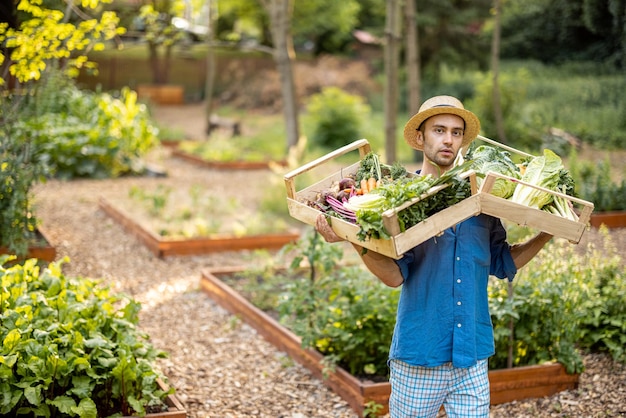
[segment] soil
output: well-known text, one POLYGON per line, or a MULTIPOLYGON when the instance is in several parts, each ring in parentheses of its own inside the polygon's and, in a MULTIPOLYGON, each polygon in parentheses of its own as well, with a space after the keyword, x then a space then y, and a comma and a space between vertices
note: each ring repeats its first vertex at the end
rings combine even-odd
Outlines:
MULTIPOLYGON (((200 273, 203 268, 252 265, 259 259, 253 251, 225 252, 197 256, 158 258, 98 209, 98 197, 117 194, 122 186, 135 185, 142 188, 156 180, 152 178, 126 178, 113 180, 50 181, 34 189, 38 216, 45 226, 52 245, 56 246, 59 259, 68 256, 62 271, 70 276, 100 278, 115 290, 127 293, 142 303, 140 326, 151 338, 152 344, 170 354, 159 364, 191 418, 228 417, 320 417, 354 418, 354 414, 345 401, 328 389, 305 369, 263 339, 252 329, 214 303, 199 289, 200 273)), ((589 355, 584 358, 586 369, 581 376, 579 389, 560 393, 547 398, 526 400, 492 407, 490 418, 519 417, 626 417, 626 365, 613 362, 607 355, 589 355)), ((157 107, 153 112, 160 124, 182 129, 192 138, 202 138, 204 106, 200 104, 157 107)), ((199 178, 207 178, 207 188, 213 187, 225 178, 232 178, 233 174, 198 167, 164 155, 159 163, 180 181, 194 181, 199 178)), ((626 228, 610 232, 618 249, 626 250, 626 228)), ((583 240, 599 240, 603 237, 592 229, 583 240)))

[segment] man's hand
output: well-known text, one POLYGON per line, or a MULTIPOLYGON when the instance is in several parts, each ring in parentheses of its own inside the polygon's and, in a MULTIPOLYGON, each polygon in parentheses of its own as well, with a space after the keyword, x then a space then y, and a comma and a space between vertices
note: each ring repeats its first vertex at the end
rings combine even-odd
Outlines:
POLYGON ((326 215, 322 214, 319 214, 316 219, 315 229, 317 230, 328 243, 332 243, 344 241, 344 239, 338 236, 331 227, 326 218, 326 215))

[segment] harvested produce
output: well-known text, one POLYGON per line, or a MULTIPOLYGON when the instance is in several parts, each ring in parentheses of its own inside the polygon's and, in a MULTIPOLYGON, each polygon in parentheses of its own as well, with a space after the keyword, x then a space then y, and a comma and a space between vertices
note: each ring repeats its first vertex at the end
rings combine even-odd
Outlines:
MULTIPOLYGON (((510 158, 510 153, 500 148, 484 145, 480 145, 468 153, 467 159, 473 161, 471 168, 478 173, 486 174, 490 171, 517 179, 521 178, 520 169, 510 158)), ((506 199, 513 195, 516 187, 516 184, 506 179, 498 178, 495 181, 490 194, 506 199)), ((481 185, 483 176, 479 176, 477 180, 479 186, 481 185)))
POLYGON ((470 167, 469 161, 445 173, 436 179, 431 176, 418 176, 408 175, 406 169, 398 163, 387 165, 380 162, 376 154, 368 153, 361 161, 356 173, 332 184, 329 189, 319 192, 315 200, 305 203, 327 214, 359 225, 358 239, 363 241, 368 239, 391 238, 384 226, 382 214, 387 210, 395 208, 412 199, 420 197, 433 187, 445 183, 449 186, 398 212, 398 222, 402 232, 435 213, 452 205, 467 197, 471 194, 469 182, 459 176, 470 167))

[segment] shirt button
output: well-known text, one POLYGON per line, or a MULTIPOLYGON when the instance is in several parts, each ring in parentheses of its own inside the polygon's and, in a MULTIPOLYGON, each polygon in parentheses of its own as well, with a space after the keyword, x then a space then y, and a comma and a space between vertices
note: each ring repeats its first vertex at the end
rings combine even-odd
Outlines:
POLYGON ((461 328, 462 324, 460 323, 458 323, 457 326, 459 328, 461 328))
POLYGON ((461 279, 459 279, 461 278, 457 279, 457 283, 461 283, 461 279))
POLYGON ((456 257, 456 260, 459 261, 460 261, 460 257, 456 257))
POLYGON ((459 301, 457 303, 458 306, 462 305, 462 303, 463 302, 459 301))

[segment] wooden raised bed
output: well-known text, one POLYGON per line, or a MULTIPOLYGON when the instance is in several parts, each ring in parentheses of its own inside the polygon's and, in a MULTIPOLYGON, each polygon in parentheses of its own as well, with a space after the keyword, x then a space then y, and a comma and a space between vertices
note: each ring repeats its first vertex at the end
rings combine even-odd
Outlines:
POLYGON ((192 154, 187 153, 175 148, 171 151, 171 155, 180 158, 197 165, 203 167, 219 169, 234 170, 248 170, 267 169, 273 164, 277 164, 283 166, 287 165, 285 161, 245 161, 241 160, 237 161, 208 161, 192 154))
MULTIPOLYGON (((166 396, 165 402, 168 407, 167 411, 146 414, 144 417, 147 418, 186 418, 187 414, 185 409, 182 404, 174 394, 166 396)), ((167 385, 159 379, 158 383, 162 390, 166 390, 168 389, 167 385)), ((124 418, 133 418, 125 416, 124 418)))
MULTIPOLYGON (((226 268, 224 269, 204 269, 201 276, 201 286, 204 292, 223 308, 240 317, 268 341, 280 350, 285 352, 296 361, 306 367, 319 379, 347 402, 353 410, 361 416, 367 403, 372 401, 383 406, 381 415, 388 413, 388 402, 391 389, 389 382, 377 383, 361 381, 339 366, 330 373, 323 364, 323 356, 315 350, 303 348, 300 338, 284 327, 270 316, 256 307, 230 287, 221 281, 219 277, 242 271, 244 268, 226 268)), ((579 374, 566 374, 564 367, 559 363, 489 371, 489 377, 491 388, 491 405, 530 398, 548 396, 561 391, 578 388, 579 374)))
POLYGON ((230 235, 219 235, 181 240, 165 240, 157 234, 144 228, 121 210, 115 207, 104 199, 100 199, 99 206, 105 213, 116 221, 129 232, 136 236, 150 251, 158 257, 163 257, 175 255, 195 255, 216 252, 266 248, 271 249, 278 249, 299 238, 299 233, 294 231, 276 234, 268 234, 237 237, 230 235))
MULTIPOLYGON (((49 262, 53 262, 56 258, 56 248, 50 245, 50 240, 48 239, 46 230, 40 227, 37 230, 37 238, 41 241, 45 242, 45 244, 29 246, 26 256, 21 259, 37 258, 39 260, 49 262)), ((6 247, 0 247, 0 254, 8 254, 9 252, 6 247)))
POLYGON ((606 212, 598 212, 591 215, 590 222, 590 226, 597 228, 604 224, 608 229, 615 228, 626 228, 626 211, 608 211, 606 212))

